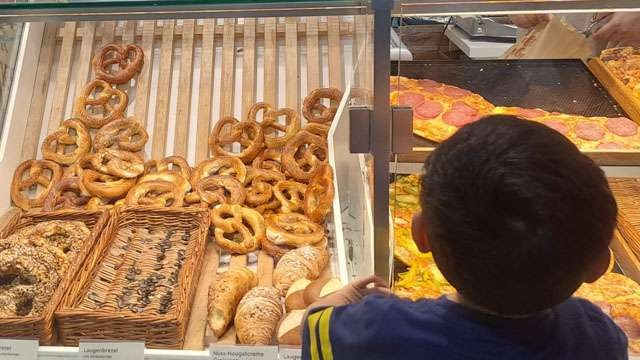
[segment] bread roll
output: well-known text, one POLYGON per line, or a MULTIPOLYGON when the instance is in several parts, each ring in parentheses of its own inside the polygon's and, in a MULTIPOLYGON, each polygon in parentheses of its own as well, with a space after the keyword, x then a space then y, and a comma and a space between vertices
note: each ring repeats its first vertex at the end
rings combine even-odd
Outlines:
POLYGON ((318 278, 320 274, 327 264, 329 259, 329 255, 327 249, 310 246, 304 246, 297 249, 292 250, 282 256, 274 270, 273 277, 274 285, 280 292, 283 297, 286 294, 290 286, 297 280, 303 278, 314 280, 318 278))
POLYGON ((236 268, 232 268, 222 274, 217 276, 215 283, 210 286, 208 298, 208 323, 216 337, 220 338, 225 332, 228 326, 233 319, 238 304, 242 298, 249 290, 257 285, 257 277, 252 271, 245 267, 240 267, 236 268))
POLYGON ((294 282, 289 288, 285 297, 285 308, 287 312, 294 310, 305 309, 309 304, 304 300, 304 296, 305 290, 311 281, 305 278, 301 278, 294 282))
POLYGON ((341 289, 343 286, 340 280, 336 278, 325 278, 315 280, 308 285, 304 290, 303 295, 303 299, 307 306, 320 299, 341 289))
POLYGON ((301 345, 302 342, 301 337, 301 327, 302 323, 306 310, 295 310, 288 313, 280 325, 278 331, 278 343, 281 345, 301 345))
POLYGON ((283 314, 279 291, 272 287, 255 287, 245 294, 238 306, 235 318, 235 327, 238 340, 240 344, 257 345, 269 345, 272 341, 281 318, 283 314))

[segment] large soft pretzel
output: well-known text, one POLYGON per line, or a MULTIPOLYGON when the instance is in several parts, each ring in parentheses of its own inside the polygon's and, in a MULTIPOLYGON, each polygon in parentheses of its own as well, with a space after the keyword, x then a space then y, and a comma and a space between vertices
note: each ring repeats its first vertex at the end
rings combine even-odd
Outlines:
POLYGON ((142 183, 148 181, 159 180, 168 182, 173 183, 175 187, 179 188, 182 193, 185 194, 190 191, 192 187, 190 183, 181 173, 173 171, 162 171, 160 172, 150 173, 143 176, 139 178, 138 183, 142 183))
POLYGON ((136 181, 135 179, 118 178, 110 175, 100 173, 91 169, 84 169, 81 178, 82 184, 91 195, 106 199, 117 199, 122 197, 135 185, 136 181))
POLYGON ((141 151, 144 147, 148 139, 148 134, 142 125, 133 117, 116 120, 104 125, 96 134, 94 138, 94 148, 97 150, 114 146, 118 149, 134 152, 141 151))
POLYGON ((144 162, 141 156, 135 153, 121 150, 109 149, 102 149, 86 158, 94 169, 102 173, 122 178, 136 178, 144 172, 144 162))
POLYGON ((302 130, 306 131, 323 138, 327 138, 327 137, 330 127, 327 125, 319 123, 308 123, 302 130))
POLYGON ((186 179, 191 179, 192 169, 184 158, 179 156, 170 156, 160 160, 150 160, 145 163, 145 169, 144 174, 154 173, 159 172, 176 172, 182 175, 186 179))
POLYGON ((307 185, 293 181, 280 181, 273 187, 274 195, 281 205, 280 209, 282 213, 301 212, 303 209, 304 197, 307 189, 307 185))
POLYGON ((247 190, 246 199, 245 201, 247 205, 254 207, 266 204, 273 200, 273 186, 279 182, 285 180, 285 176, 281 173, 276 171, 250 168, 245 183, 247 190))
POLYGON ((85 207, 86 210, 98 210, 107 209, 113 206, 110 204, 108 199, 104 199, 97 196, 93 196, 88 202, 85 207))
POLYGON ((214 154, 220 156, 228 156, 237 157, 245 163, 250 163, 258 154, 264 146, 264 134, 261 126, 254 122, 246 121, 241 122, 232 117, 224 117, 217 122, 209 138, 209 147, 214 154), (242 148, 238 153, 229 150, 225 150, 222 146, 231 146, 235 143, 239 143, 242 148))
POLYGON ((331 166, 327 164, 323 164, 310 180, 304 195, 304 211, 305 215, 315 222, 321 224, 330 212, 332 207, 334 195, 333 172, 331 166))
POLYGON ((291 213, 287 214, 274 214, 266 216, 265 220, 266 230, 266 235, 268 240, 277 245, 287 245, 297 247, 308 245, 313 245, 324 239, 325 233, 323 227, 313 222, 304 215, 296 213, 291 213))
POLYGON ((84 208, 91 198, 90 194, 84 191, 84 187, 81 186, 81 179, 78 177, 69 177, 67 178, 63 178, 56 183, 45 199, 43 206, 43 211, 52 211, 62 209, 80 209, 84 208))
POLYGON ((44 159, 51 160, 63 165, 69 165, 74 163, 82 156, 88 153, 91 148, 91 138, 88 129, 79 119, 73 118, 64 121, 58 129, 47 136, 44 140, 41 148, 44 159))
POLYGON ((284 146, 282 157, 282 165, 285 172, 292 177, 299 181, 306 182, 316 173, 321 165, 327 161, 327 143, 325 139, 319 136, 310 133, 306 131, 301 131, 284 146))
POLYGON ((269 149, 267 148, 258 155, 252 162, 252 166, 257 169, 274 170, 280 172, 282 170, 281 165, 281 159, 282 149, 269 149))
POLYGON ((106 44, 94 57, 92 63, 97 79, 103 80, 113 84, 122 84, 127 82, 142 70, 144 60, 144 53, 142 49, 136 45, 132 44, 121 46, 114 44, 106 44), (117 70, 113 71, 112 68, 113 65, 117 65, 117 70))
POLYGON ((247 169, 244 163, 239 158, 228 156, 221 156, 213 159, 209 159, 201 162, 192 173, 191 180, 192 184, 197 184, 199 180, 205 177, 213 175, 232 175, 239 181, 244 184, 247 174, 247 169))
POLYGON ((143 205, 161 207, 182 207, 184 199, 184 194, 180 189, 170 182, 159 180, 150 180, 134 185, 129 191, 125 199, 125 205, 143 205))
POLYGON ((88 128, 99 128, 110 122, 123 117, 128 103, 128 97, 126 93, 118 89, 114 88, 108 83, 102 80, 94 80, 85 86, 79 96, 77 96, 74 106, 74 113, 88 128), (90 112, 94 109, 99 113, 95 115, 90 112))
POLYGON ((248 120, 260 125, 264 131, 265 145, 269 148, 280 148, 300 130, 300 120, 298 114, 295 110, 288 108, 282 108, 274 111, 269 104, 263 103, 256 103, 249 111, 248 120), (258 111, 263 109, 263 120, 259 123, 256 118, 258 111), (277 121, 281 116, 285 116, 284 124, 277 121))
POLYGON ((210 206, 212 205, 225 204, 244 204, 246 195, 244 185, 231 175, 215 175, 200 179, 195 186, 195 188, 201 200, 210 206))
POLYGON ((54 162, 49 160, 26 160, 15 170, 11 186, 11 198, 15 205, 25 210, 42 206, 46 197, 56 184, 62 178, 62 170, 61 166, 54 162), (29 192, 35 190, 36 193, 32 195, 24 192, 29 192), (42 187, 42 190, 38 192, 38 185, 42 187))
POLYGON ((303 101, 303 115, 309 122, 324 123, 331 123, 336 113, 339 103, 342 97, 342 93, 339 89, 333 88, 321 88, 312 91, 303 101), (330 106, 328 107, 322 104, 322 99, 330 99, 330 106))
POLYGON ((260 242, 265 238, 265 228, 263 216, 256 211, 249 208, 238 205, 223 204, 216 207, 211 211, 211 218, 215 241, 220 247, 232 253, 243 254, 256 250, 259 246, 260 242))

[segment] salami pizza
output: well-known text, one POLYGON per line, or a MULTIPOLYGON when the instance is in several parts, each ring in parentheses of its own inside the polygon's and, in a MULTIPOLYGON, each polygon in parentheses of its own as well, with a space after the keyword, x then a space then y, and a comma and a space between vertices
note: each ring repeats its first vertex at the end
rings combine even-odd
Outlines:
POLYGON ((640 50, 632 47, 618 47, 620 48, 605 49, 601 54, 600 58, 605 64, 611 73, 615 76, 629 88, 637 99, 640 100, 640 50))
POLYGON ((546 111, 542 109, 531 109, 516 107, 495 106, 479 95, 464 89, 426 79, 422 80, 409 79, 401 77, 392 77, 392 90, 390 96, 391 105, 412 106, 414 121, 413 132, 419 136, 435 142, 442 142, 451 136, 461 127, 488 115, 507 114, 541 123, 561 133, 583 150, 640 149, 640 133, 636 123, 627 118, 587 117, 546 111))

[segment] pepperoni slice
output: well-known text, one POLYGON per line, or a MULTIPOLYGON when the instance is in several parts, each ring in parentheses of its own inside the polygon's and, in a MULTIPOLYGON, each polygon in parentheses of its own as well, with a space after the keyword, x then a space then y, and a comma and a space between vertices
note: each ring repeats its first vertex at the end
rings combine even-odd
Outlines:
POLYGON ((524 118, 529 119, 545 116, 548 114, 546 111, 539 109, 532 109, 518 108, 517 111, 517 115, 518 115, 524 118))
POLYGON ((414 113, 418 118, 425 119, 431 119, 435 118, 443 112, 444 108, 439 102, 431 100, 427 100, 421 105, 414 109, 414 113))
POLYGON ((598 145, 597 148, 600 149, 622 149, 625 147, 615 142, 606 142, 608 143, 603 143, 598 145))
POLYGON ((408 89, 408 87, 401 83, 399 83, 396 81, 392 80, 390 83, 390 87, 389 85, 390 92, 397 91, 404 91, 408 89))
POLYGON ((452 103, 452 110, 464 113, 470 115, 474 116, 477 115, 478 111, 464 102, 460 101, 459 101, 452 103))
POLYGON ((631 120, 625 117, 618 118, 611 118, 607 120, 605 124, 606 128, 614 134, 619 136, 626 137, 633 136, 637 134, 638 130, 638 125, 631 120))
POLYGON ((556 131, 557 131, 566 136, 568 134, 569 130, 568 125, 567 127, 566 123, 561 120, 549 120, 542 123, 547 126, 556 131))
POLYGON ((419 80, 418 82, 420 86, 426 89, 429 89, 438 88, 442 86, 442 84, 432 80, 428 79, 421 79, 423 80, 419 80))
POLYGON ((598 124, 594 122, 586 121, 581 121, 576 124, 575 131, 577 136, 582 139, 590 141, 598 141, 604 138, 605 132, 603 128, 598 124))
POLYGON ((457 99, 462 98, 471 94, 472 93, 468 91, 454 86, 445 86, 444 89, 444 94, 450 97, 455 98, 457 99))
POLYGON ((424 96, 421 94, 415 92, 407 91, 409 92, 405 92, 401 93, 398 99, 399 104, 403 106, 410 106, 415 108, 422 104, 424 101, 424 96))
POLYGON ((477 120, 476 116, 466 113, 458 111, 452 110, 448 110, 442 117, 445 122, 449 124, 457 127, 461 127, 477 120))

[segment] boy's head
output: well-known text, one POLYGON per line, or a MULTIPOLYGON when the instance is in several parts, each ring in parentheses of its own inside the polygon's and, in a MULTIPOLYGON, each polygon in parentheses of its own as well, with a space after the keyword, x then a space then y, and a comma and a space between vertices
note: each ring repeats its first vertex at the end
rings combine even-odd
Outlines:
POLYGON ((609 258, 608 248, 616 222, 617 208, 603 171, 561 134, 541 124, 508 116, 492 116, 464 127, 437 148, 425 165, 421 196, 422 214, 419 218, 423 230, 416 242, 424 249, 427 241, 442 273, 464 298, 478 306, 503 315, 523 315, 549 308, 567 299, 582 283, 595 281, 606 268, 609 258))

